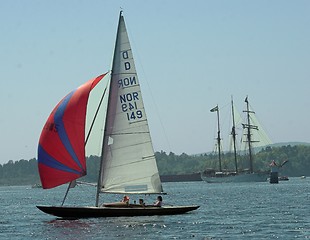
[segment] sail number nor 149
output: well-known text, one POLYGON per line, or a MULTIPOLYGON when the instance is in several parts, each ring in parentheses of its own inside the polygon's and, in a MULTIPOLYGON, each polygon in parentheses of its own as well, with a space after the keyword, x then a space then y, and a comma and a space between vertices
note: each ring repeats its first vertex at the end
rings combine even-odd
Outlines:
POLYGON ((129 93, 120 95, 120 100, 122 111, 126 113, 127 119, 128 121, 132 121, 137 119, 141 119, 143 116, 142 111, 137 109, 139 108, 137 106, 137 101, 139 101, 139 93, 137 92, 131 92, 133 93, 129 93))

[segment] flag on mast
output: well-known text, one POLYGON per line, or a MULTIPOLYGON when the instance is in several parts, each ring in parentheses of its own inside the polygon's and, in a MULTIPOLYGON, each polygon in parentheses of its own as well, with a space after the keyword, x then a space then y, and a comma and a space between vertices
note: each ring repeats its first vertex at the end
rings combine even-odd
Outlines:
POLYGON ((211 109, 210 112, 213 112, 218 111, 218 104, 217 106, 211 109))

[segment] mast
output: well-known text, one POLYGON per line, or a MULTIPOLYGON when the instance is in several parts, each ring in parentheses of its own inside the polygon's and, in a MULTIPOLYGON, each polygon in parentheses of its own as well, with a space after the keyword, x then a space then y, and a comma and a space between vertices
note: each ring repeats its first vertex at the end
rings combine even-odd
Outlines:
POLYGON ((246 129, 246 140, 248 144, 249 154, 250 174, 254 172, 253 167, 253 163, 254 159, 252 151, 252 143, 257 141, 253 141, 252 139, 252 135, 251 130, 254 129, 254 130, 258 130, 258 126, 254 125, 251 125, 250 116, 251 113, 255 114, 255 112, 254 111, 250 111, 248 99, 248 95, 245 100, 246 104, 246 110, 242 111, 245 112, 247 117, 246 116, 247 122, 248 123, 242 124, 244 129, 246 129))
POLYGON ((236 173, 238 173, 237 157, 236 148, 236 138, 235 123, 234 110, 233 97, 231 97, 232 114, 232 133, 231 131, 233 142, 234 153, 235 169, 236 173))
POLYGON ((98 183, 96 204, 98 205, 99 193, 140 194, 159 194, 163 192, 157 166, 149 128, 137 73, 135 66, 132 50, 127 32, 123 15, 121 10, 119 17, 116 39, 113 58, 108 101, 102 146, 101 163, 98 183))
MULTIPOLYGON (((106 127, 107 129, 108 114, 106 114, 105 125, 104 131, 102 144, 102 148, 100 162, 100 166, 98 180, 97 186, 96 201, 96 205, 94 206, 98 207, 99 205, 99 197, 102 186, 101 181, 103 175, 103 171, 104 151, 104 147, 108 142, 108 136, 106 136, 107 131, 106 127)), ((113 59, 112 64, 112 70, 110 75, 109 86, 109 94, 107 106, 109 106, 109 102, 111 101, 111 90, 112 86, 111 82, 113 74, 113 72, 115 61, 115 57, 118 39, 119 37, 120 28, 120 24, 122 16, 122 11, 120 11, 118 25, 115 43, 113 59)))
POLYGON ((221 157, 221 144, 220 129, 219 114, 219 110, 218 105, 209 111, 214 112, 216 111, 217 113, 217 123, 218 129, 217 136, 216 140, 217 138, 218 152, 219 167, 219 171, 222 172, 221 157))

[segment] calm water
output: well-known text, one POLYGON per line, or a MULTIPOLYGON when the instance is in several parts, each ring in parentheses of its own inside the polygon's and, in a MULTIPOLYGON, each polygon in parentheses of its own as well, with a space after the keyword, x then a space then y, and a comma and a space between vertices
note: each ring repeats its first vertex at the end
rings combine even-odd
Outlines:
MULTIPOLYGON (((132 217, 107 218, 72 220, 58 220, 54 217, 45 214, 36 209, 35 204, 59 204, 62 200, 65 190, 64 186, 51 190, 33 189, 29 186, 15 187, 0 187, 0 200, 1 204, 0 217, 0 239, 70 239, 74 240, 97 239, 265 239, 310 239, 310 177, 306 179, 292 178, 288 181, 273 185, 268 183, 210 184, 202 182, 178 183, 164 183, 164 190, 170 193, 164 199, 165 204, 198 204, 202 206, 197 210, 184 215, 168 216, 132 217)), ((68 204, 73 204, 80 201, 84 204, 93 204, 95 189, 85 186, 81 186, 69 192, 68 204)), ((107 195, 107 201, 116 200, 112 195, 107 195)), ((149 196, 145 201, 150 202, 157 196, 149 196)))

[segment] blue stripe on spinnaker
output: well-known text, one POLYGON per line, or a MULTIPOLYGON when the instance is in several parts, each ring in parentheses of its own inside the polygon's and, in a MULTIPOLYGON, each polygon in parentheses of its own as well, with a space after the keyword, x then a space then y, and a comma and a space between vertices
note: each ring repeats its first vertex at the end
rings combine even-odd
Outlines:
POLYGON ((72 91, 71 93, 66 96, 62 102, 58 107, 54 115, 54 121, 58 128, 58 134, 60 138, 61 141, 70 155, 71 157, 80 168, 84 170, 72 146, 69 138, 66 132, 63 121, 63 116, 65 112, 67 106, 69 102, 75 91, 72 91))
POLYGON ((80 172, 70 168, 61 163, 47 153, 39 143, 38 150, 38 162, 45 165, 55 169, 59 170, 76 174, 80 175, 84 173, 82 172, 80 172))

